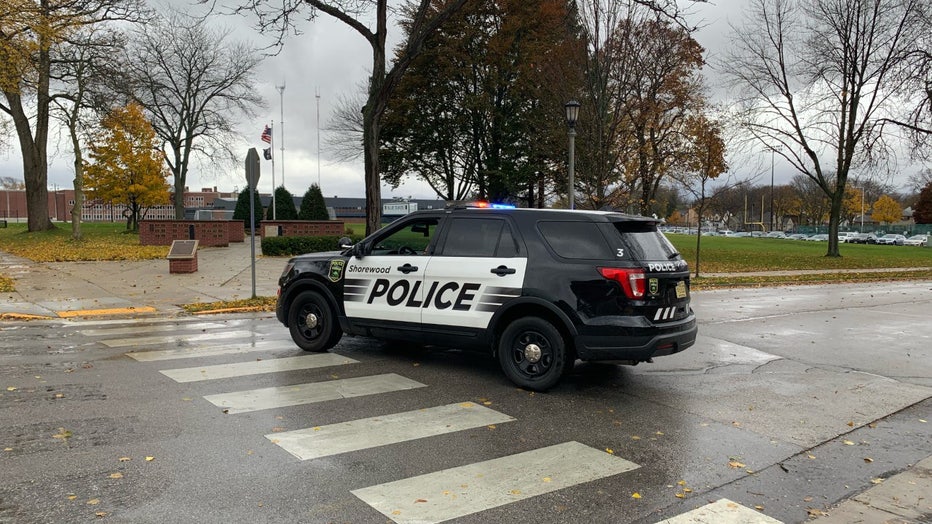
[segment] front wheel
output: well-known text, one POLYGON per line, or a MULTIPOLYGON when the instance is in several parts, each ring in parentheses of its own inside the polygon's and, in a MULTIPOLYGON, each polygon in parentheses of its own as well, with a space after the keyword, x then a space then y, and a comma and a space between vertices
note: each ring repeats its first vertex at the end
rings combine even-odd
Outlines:
POLYGON ((550 322, 538 317, 528 317, 515 320, 505 329, 498 343, 498 357, 502 370, 509 379, 520 387, 537 391, 545 391, 557 384, 567 367, 567 353, 564 340, 561 334, 550 322))
POLYGON ((326 351, 335 345, 342 336, 342 331, 337 323, 336 316, 325 297, 315 291, 303 291, 296 296, 291 305, 288 315, 288 324, 291 335, 295 343, 305 351, 318 352, 326 351))

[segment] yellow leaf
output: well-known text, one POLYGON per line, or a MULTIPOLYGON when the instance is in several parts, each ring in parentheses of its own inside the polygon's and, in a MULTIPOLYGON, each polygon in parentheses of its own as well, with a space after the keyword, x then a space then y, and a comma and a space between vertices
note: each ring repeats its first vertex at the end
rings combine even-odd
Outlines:
POLYGON ((662 436, 665 434, 663 433, 664 432, 658 431, 654 434, 661 436, 662 436))
POLYGON ((817 458, 813 455, 810 454, 806 456, 808 457, 808 458, 813 460, 817 458))
POLYGON ((850 421, 846 424, 850 427, 853 427, 854 426, 854 422, 852 421, 850 421))
POLYGON ((101 518, 107 515, 107 513, 105 512, 96 512, 95 515, 99 518, 101 518))
POLYGON ((632 435, 631 438, 633 440, 639 440, 642 438, 636 435, 632 435))
POLYGON ((322 428, 318 426, 316 427, 312 427, 313 431, 320 431, 321 429, 322 428))
POLYGON ((641 497, 642 496, 638 493, 636 492, 632 494, 632 498, 636 499, 640 499, 641 497))
POLYGON ((86 505, 98 505, 100 502, 100 500, 96 498, 95 498, 87 501, 86 505))
POLYGON ((392 510, 392 515, 400 515, 401 513, 401 511, 399 510, 394 510, 393 512, 392 510))
POLYGON ((872 463, 873 461, 873 459, 869 457, 866 457, 862 460, 867 463, 872 463))
POLYGON ((3 451, 10 452, 8 451, 13 451, 13 448, 8 447, 3 449, 5 450, 3 451))
POLYGON ((683 493, 677 493, 674 495, 678 498, 685 498, 685 494, 683 493))
POLYGON ((845 440, 842 442, 844 445, 853 446, 855 445, 855 443, 849 440, 845 440))
POLYGON ((761 505, 755 505, 755 509, 759 511, 763 511, 764 509, 765 508, 761 505))
POLYGON ((281 427, 273 427, 272 430, 272 432, 280 432, 284 431, 285 428, 281 427))
POLYGON ((690 488, 687 487, 682 490, 686 493, 690 493, 694 491, 690 488))
POLYGON ((126 462, 131 461, 131 458, 129 457, 121 457, 117 460, 119 460, 119 462, 126 462))
POLYGON ((467 401, 460 404, 460 407, 467 408, 471 408, 475 406, 475 404, 467 401))
POLYGON ((746 465, 740 462, 736 461, 729 461, 728 465, 733 468, 742 468, 746 467, 746 465))
POLYGON ((871 480, 871 483, 876 484, 881 484, 886 479, 880 478, 875 478, 871 480))
POLYGON ((6 391, 12 392, 17 390, 17 388, 12 386, 5 388, 8 390, 6 391))
POLYGON ((686 481, 685 480, 681 480, 677 482, 677 485, 684 486, 686 485, 686 481))
POLYGON ((484 400, 483 405, 487 406, 492 405, 492 402, 490 401, 485 401, 484 400))
POLYGON ((111 473, 108 478, 115 479, 119 479, 123 478, 123 474, 120 472, 113 472, 115 473, 111 473))
POLYGON ((919 422, 923 423, 927 423, 927 420, 923 419, 919 419, 919 422))
POLYGON ((542 481, 546 483, 552 481, 552 478, 550 477, 544 477, 543 476, 542 481))
POLYGON ((510 494, 515 495, 520 495, 521 493, 521 491, 517 489, 514 489, 510 491, 510 494))
POLYGON ((151 456, 146 456, 145 459, 146 462, 150 462, 155 460, 155 457, 151 456))
POLYGON ((614 453, 613 449, 607 447, 605 451, 609 454, 614 454, 614 453))
POLYGON ((496 429, 496 425, 492 424, 493 425, 489 425, 486 427, 490 430, 492 430, 496 429))
POLYGON ((68 498, 68 500, 74 500, 78 497, 75 495, 70 495, 66 498, 68 498))

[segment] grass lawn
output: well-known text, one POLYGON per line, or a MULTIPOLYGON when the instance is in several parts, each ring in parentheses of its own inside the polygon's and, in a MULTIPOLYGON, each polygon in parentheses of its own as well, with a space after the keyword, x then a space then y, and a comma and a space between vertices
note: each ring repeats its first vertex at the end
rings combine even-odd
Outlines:
POLYGON ((81 223, 82 240, 76 241, 71 238, 71 225, 67 223, 56 224, 56 228, 50 231, 31 233, 26 232, 26 223, 16 223, 0 229, 0 250, 9 253, 38 262, 112 260, 141 260, 167 257, 169 246, 140 246, 138 234, 126 231, 124 224, 106 223, 81 223))

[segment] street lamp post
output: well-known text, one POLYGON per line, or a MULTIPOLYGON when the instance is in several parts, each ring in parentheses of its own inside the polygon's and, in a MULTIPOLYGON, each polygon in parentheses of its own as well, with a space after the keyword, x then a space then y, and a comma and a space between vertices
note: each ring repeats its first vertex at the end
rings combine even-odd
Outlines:
POLYGON ((568 209, 574 209, 574 182, 575 160, 575 138, 576 134, 575 127, 577 120, 579 111, 580 103, 574 99, 565 104, 566 118, 568 129, 568 209))
POLYGON ((774 224, 775 220, 774 213, 774 155, 775 151, 771 149, 771 176, 770 199, 770 232, 774 231, 774 224))

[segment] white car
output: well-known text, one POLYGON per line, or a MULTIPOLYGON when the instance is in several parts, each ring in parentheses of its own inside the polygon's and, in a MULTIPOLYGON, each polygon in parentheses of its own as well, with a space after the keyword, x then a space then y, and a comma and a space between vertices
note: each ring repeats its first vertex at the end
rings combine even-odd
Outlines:
POLYGON ((877 238, 877 244, 890 245, 896 245, 901 246, 905 244, 906 237, 900 234, 886 234, 882 236, 877 238))
POLYGON ((845 243, 849 240, 848 239, 853 237, 857 235, 859 233, 855 232, 840 232, 839 231, 838 236, 839 243, 845 243))
POLYGON ((828 234, 815 234, 805 239, 807 241, 828 241, 828 234))
POLYGON ((928 245, 928 235, 915 235, 905 239, 903 245, 908 246, 917 246, 922 247, 928 245))

